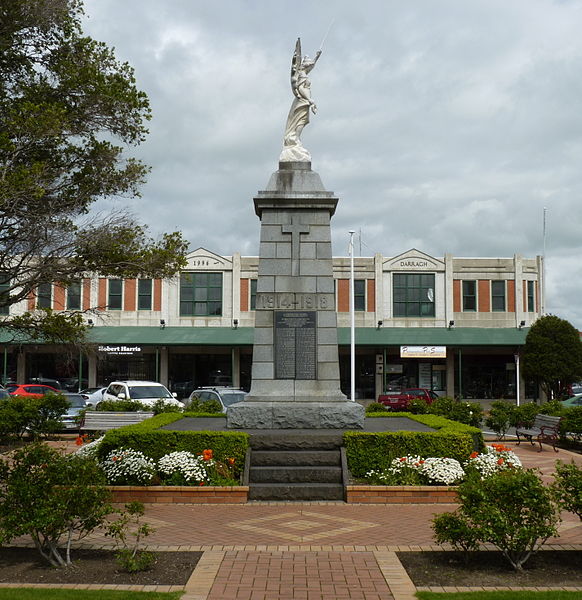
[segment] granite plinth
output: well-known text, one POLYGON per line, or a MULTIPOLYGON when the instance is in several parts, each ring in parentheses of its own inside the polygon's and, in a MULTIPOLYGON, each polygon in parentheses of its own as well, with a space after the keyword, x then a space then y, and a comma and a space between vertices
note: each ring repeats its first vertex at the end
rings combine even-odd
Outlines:
POLYGON ((294 401, 260 402, 244 401, 231 405, 227 410, 227 428, 232 429, 363 429, 365 414, 364 407, 358 403, 349 401, 341 402, 300 402, 294 401))

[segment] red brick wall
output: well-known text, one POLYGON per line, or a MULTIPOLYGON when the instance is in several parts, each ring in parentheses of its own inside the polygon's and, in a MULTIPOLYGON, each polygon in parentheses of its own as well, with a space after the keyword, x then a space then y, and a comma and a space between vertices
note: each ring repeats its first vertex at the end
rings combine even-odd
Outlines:
POLYGON ((137 283, 137 279, 127 279, 124 281, 123 290, 124 295, 123 300, 123 309, 126 311, 135 311, 136 309, 137 283))
POLYGON ((478 312, 491 312, 491 303, 490 280, 478 280, 478 312))
POLYGON ((462 308, 461 303, 461 280, 453 280, 453 312, 461 312, 462 308))
POLYGON ((507 280, 507 312, 516 312, 516 303, 515 284, 515 280, 507 280))
POLYGON ((249 278, 240 278, 240 308, 241 312, 245 312, 249 310, 249 278))
POLYGON ((350 312, 349 299, 349 279, 337 279, 337 292, 338 298, 337 300, 338 312, 350 312))
POLYGON ((162 279, 153 279, 153 310, 158 312, 162 310, 162 279))
POLYGON ((376 309, 375 304, 375 279, 367 279, 367 312, 375 312, 376 309))

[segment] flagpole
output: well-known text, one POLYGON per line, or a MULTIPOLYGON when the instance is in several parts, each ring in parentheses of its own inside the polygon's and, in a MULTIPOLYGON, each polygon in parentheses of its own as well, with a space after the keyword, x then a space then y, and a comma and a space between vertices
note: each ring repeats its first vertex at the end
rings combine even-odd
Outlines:
POLYGON ((351 384, 350 397, 351 401, 355 403, 355 302, 354 279, 354 247, 353 238, 355 231, 351 230, 349 231, 350 237, 349 247, 350 261, 350 313, 351 321, 350 354, 350 380, 351 384))

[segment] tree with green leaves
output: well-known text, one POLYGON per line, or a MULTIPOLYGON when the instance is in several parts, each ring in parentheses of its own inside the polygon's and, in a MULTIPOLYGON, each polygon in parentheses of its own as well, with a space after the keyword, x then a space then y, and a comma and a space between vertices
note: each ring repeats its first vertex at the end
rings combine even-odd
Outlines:
POLYGON ((568 386, 582 377, 582 344, 578 330, 567 321, 553 315, 546 315, 538 319, 532 326, 527 334, 523 357, 523 370, 524 376, 538 383, 549 399, 557 399, 567 394, 568 386))
MULTIPOLYGON (((132 66, 117 60, 111 48, 83 34, 81 24, 83 9, 81 0, 3 0, 0 10, 0 308, 15 304, 35 294, 39 284, 56 282, 65 286, 92 272, 114 277, 170 277, 184 267, 187 245, 179 232, 169 233, 156 240, 148 236, 146 228, 123 210, 97 215, 91 213, 92 206, 100 197, 136 197, 149 169, 139 161, 126 155, 125 147, 140 144, 147 134, 146 123, 151 117, 149 102, 145 93, 137 88, 132 66)), ((73 341, 83 334, 83 322, 72 315, 68 323, 55 323, 56 313, 44 311, 21 319, 4 318, 0 325, 5 328, 44 336, 46 341, 73 341)))

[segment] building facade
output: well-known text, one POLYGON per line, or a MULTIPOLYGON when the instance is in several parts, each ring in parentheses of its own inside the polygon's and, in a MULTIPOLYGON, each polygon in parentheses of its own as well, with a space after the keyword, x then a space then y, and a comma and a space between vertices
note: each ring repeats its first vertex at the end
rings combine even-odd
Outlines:
MULTIPOLYGON (((542 257, 526 258, 519 255, 507 258, 432 257, 414 248, 397 256, 354 257, 354 298, 356 337, 356 398, 369 401, 391 387, 428 387, 440 394, 470 399, 515 398, 519 368, 519 355, 529 326, 542 314, 542 257)), ((86 278, 65 289, 57 285, 42 286, 33 297, 9 309, 15 314, 39 308, 85 311, 92 351, 75 356, 63 349, 33 342, 19 345, 0 342, 3 355, 3 379, 24 382, 33 378, 62 380, 71 389, 105 384, 116 379, 157 379, 182 396, 201 385, 226 384, 248 388, 250 384, 258 257, 222 256, 201 248, 189 254, 187 267, 176 277, 168 280, 86 278)), ((350 299, 350 258, 337 257, 333 259, 342 391, 349 393, 350 299)), ((521 397, 535 393, 522 382, 521 397)))

